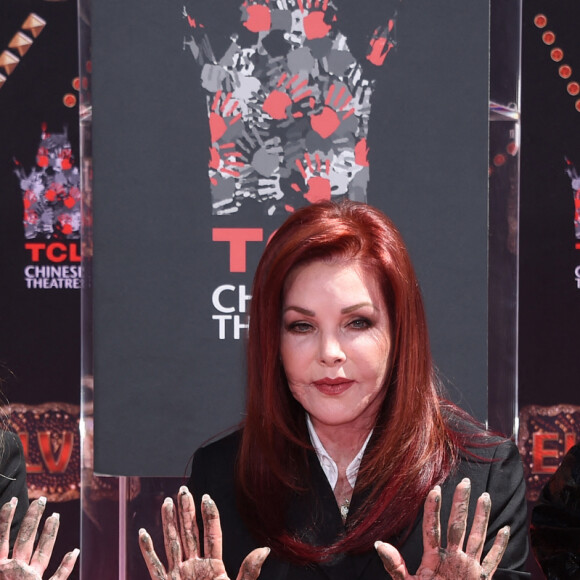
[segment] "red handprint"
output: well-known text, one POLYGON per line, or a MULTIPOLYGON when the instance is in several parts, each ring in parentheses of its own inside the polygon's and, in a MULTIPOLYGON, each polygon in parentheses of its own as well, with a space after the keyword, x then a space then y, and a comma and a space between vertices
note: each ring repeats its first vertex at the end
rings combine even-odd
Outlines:
MULTIPOLYGON (((301 79, 299 75, 295 75, 286 82, 288 78, 287 72, 281 76, 276 86, 278 88, 274 90, 265 98, 263 105, 263 110, 274 119, 279 120, 289 119, 288 112, 293 103, 312 96, 312 91, 308 84, 308 78, 301 79), (285 89, 289 94, 279 89, 285 89)), ((298 111, 291 116, 298 117, 303 116, 302 112, 298 111)))
POLYGON ((72 209, 80 200, 81 196, 79 188, 74 186, 70 188, 68 194, 64 199, 64 204, 67 208, 72 209))
MULTIPOLYGON (((209 168, 217 172, 239 178, 241 174, 240 170, 245 164, 240 160, 242 153, 235 150, 235 145, 232 143, 225 143, 227 144, 212 146, 210 149, 210 155, 209 168)), ((213 186, 217 185, 217 180, 210 172, 210 180, 213 186)))
POLYGON ((242 115, 240 112, 234 116, 239 104, 237 100, 230 104, 232 93, 227 93, 220 106, 221 97, 223 93, 220 89, 216 94, 212 104, 209 119, 211 142, 216 143, 222 138, 229 128, 239 121, 242 115), (227 122, 225 119, 229 117, 232 117, 227 122))
POLYGON ((44 198, 49 202, 54 202, 63 200, 65 196, 66 192, 64 187, 61 183, 53 182, 48 188, 45 193, 44 198))
POLYGON ((61 232, 65 235, 69 235, 73 233, 74 217, 67 213, 62 213, 57 217, 57 221, 60 226, 61 232))
POLYGON ((27 190, 26 190, 23 196, 23 203, 25 210, 29 209, 32 205, 38 202, 38 197, 35 192, 29 189, 27 190))
POLYGON ((38 223, 39 218, 38 214, 35 211, 27 210, 24 213, 24 217, 23 219, 25 224, 32 225, 36 225, 37 221, 38 223))
POLYGON ((389 20, 386 26, 377 27, 374 31, 371 39, 369 42, 369 50, 366 58, 373 64, 377 66, 383 65, 386 57, 395 44, 394 35, 395 37, 395 21, 394 18, 389 20))
POLYGON ((72 169, 74 161, 72 154, 72 150, 69 148, 65 148, 57 155, 60 160, 60 168, 63 170, 68 170, 72 169))
POLYGON ((352 95, 345 84, 333 84, 329 89, 322 112, 311 116, 311 125, 313 130, 323 138, 328 138, 337 130, 341 123, 355 112, 354 108, 347 108, 352 100, 352 95), (334 94, 338 87, 338 91, 335 97, 334 94))
POLYGON ((250 31, 255 33, 269 31, 271 27, 271 12, 269 6, 269 0, 245 0, 242 5, 241 8, 243 12, 242 20, 243 26, 247 28, 250 31))
POLYGON ((328 0, 300 0, 296 0, 301 12, 310 11, 303 19, 304 32, 308 40, 314 39, 327 37, 332 27, 332 26, 325 21, 326 12, 328 7, 328 0))
MULTIPOLYGON (((296 164, 309 190, 302 196, 311 203, 326 201, 331 199, 331 186, 329 177, 330 169, 330 162, 327 158, 323 163, 318 153, 315 156, 314 163, 309 153, 306 153, 304 157, 305 165, 300 160, 296 160, 296 164)), ((296 191, 300 191, 300 187, 296 184, 292 184, 292 188, 296 191)))
POLYGON ((42 146, 38 148, 37 157, 36 156, 37 164, 38 166, 44 168, 48 167, 49 163, 49 156, 47 148, 42 146))

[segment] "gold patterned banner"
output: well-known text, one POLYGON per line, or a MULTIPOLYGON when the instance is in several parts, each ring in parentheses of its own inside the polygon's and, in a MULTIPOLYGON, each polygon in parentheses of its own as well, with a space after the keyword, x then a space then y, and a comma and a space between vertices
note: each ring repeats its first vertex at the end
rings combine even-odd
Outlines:
POLYGON ((527 499, 532 502, 537 500, 542 488, 551 476, 557 469, 567 451, 580 440, 580 406, 563 404, 551 406, 544 406, 532 405, 522 408, 519 415, 520 424, 519 429, 518 445, 524 466, 524 470, 527 486, 527 499))
POLYGON ((52 402, 38 405, 14 404, 8 409, 10 426, 19 436, 22 441, 27 468, 28 489, 30 498, 47 497, 48 501, 62 502, 80 498, 80 436, 79 432, 80 406, 58 402, 52 402))

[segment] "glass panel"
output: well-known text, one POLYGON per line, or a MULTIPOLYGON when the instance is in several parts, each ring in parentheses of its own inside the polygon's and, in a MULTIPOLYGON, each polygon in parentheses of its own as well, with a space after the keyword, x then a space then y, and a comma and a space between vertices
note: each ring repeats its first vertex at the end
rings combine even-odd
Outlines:
POLYGON ((488 423, 490 428, 497 430, 509 437, 517 435, 517 347, 518 293, 519 171, 520 123, 520 74, 521 0, 495 0, 491 3, 490 60, 489 193, 489 245, 488 286, 489 318, 488 341, 488 423))
MULTIPOLYGON (((511 435, 517 432, 517 343, 519 160, 519 138, 520 134, 519 95, 521 0, 495 0, 491 5, 491 24, 489 186, 489 361, 488 418, 490 427, 511 435)), ((83 210, 83 268, 85 281, 82 298, 83 347, 83 372, 81 434, 83 439, 82 464, 81 578, 87 580, 94 578, 142 579, 148 577, 138 546, 137 537, 139 528, 144 527, 149 531, 158 550, 163 553, 160 509, 164 497, 176 494, 182 478, 107 477, 93 474, 93 376, 92 343, 92 170, 91 140, 92 122, 91 92, 90 5, 88 0, 79 0, 81 91, 81 131, 83 210)))

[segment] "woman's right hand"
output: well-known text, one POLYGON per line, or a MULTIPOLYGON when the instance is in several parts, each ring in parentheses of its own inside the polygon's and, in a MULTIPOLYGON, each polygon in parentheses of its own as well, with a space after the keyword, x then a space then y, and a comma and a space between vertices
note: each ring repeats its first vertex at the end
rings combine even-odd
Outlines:
POLYGON ((375 546, 386 570, 394 580, 488 580, 493 577, 508 544, 510 530, 508 525, 499 531, 492 547, 486 557, 481 561, 491 506, 490 496, 485 492, 478 500, 472 526, 464 552, 463 547, 467 523, 467 516, 471 486, 470 480, 466 478, 457 485, 453 499, 447 534, 447 548, 441 548, 440 514, 441 504, 441 490, 438 485, 430 492, 425 503, 423 522, 423 543, 424 549, 421 564, 415 575, 409 574, 403 558, 393 545, 378 541, 375 546))
MULTIPOLYGON (((165 549, 168 562, 169 571, 164 567, 156 553, 150 536, 143 528, 139 532, 139 544, 152 580, 229 580, 222 559, 222 535, 218 509, 216 505, 207 494, 202 497, 202 515, 204 530, 204 556, 200 555, 199 536, 195 514, 195 505, 192 496, 187 487, 181 486, 178 496, 178 516, 175 512, 174 504, 171 498, 166 498, 161 508, 165 549)), ((250 553, 243 561, 236 580, 256 580, 260 573, 262 565, 269 553, 269 548, 258 548, 250 553)))

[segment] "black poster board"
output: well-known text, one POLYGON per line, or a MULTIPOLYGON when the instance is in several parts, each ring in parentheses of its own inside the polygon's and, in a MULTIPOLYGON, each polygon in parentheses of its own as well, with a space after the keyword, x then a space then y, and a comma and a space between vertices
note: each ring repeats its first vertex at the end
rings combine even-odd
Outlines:
MULTIPOLYGON (((93 79, 95 470, 100 473, 134 475, 183 475, 189 456, 202 441, 241 421, 244 383, 243 338, 252 274, 267 239, 293 207, 324 194, 310 180, 314 177, 330 180, 330 171, 314 157, 293 159, 280 200, 264 203, 266 185, 255 175, 257 187, 232 213, 219 214, 220 207, 233 208, 223 170, 242 171, 226 153, 223 134, 236 136, 238 111, 226 90, 218 96, 208 72, 201 87, 202 65, 198 50, 206 33, 218 61, 223 56, 235 31, 238 44, 251 53, 259 44, 276 53, 285 34, 263 39, 259 31, 267 26, 284 28, 288 11, 325 12, 310 21, 311 52, 324 51, 324 38, 341 31, 351 56, 372 88, 371 110, 359 114, 357 131, 369 116, 364 143, 357 142, 358 182, 337 181, 353 198, 363 198, 385 211, 399 226, 410 249, 425 296, 435 359, 453 398, 483 420, 487 411, 487 308, 488 2, 348 0, 312 3, 279 0, 269 22, 263 13, 266 3, 252 3, 254 14, 240 11, 241 2, 229 0, 183 4, 179 2, 148 3, 100 1, 92 7, 93 79), (212 135, 207 119, 213 114, 212 135), (388 43, 393 44, 382 64, 388 43)), ((327 78, 324 87, 319 76, 310 80, 344 127, 348 110, 329 86, 345 78, 327 78)), ((318 151, 314 140, 282 130, 282 144, 299 144, 318 151)), ((291 76, 281 81, 293 112, 300 108, 291 76)), ((263 110, 269 89, 247 100, 263 110)), ((324 105, 315 99, 312 109, 321 114, 324 105)), ((299 36, 292 39, 299 48, 306 43, 299 36)), ((268 156, 258 167, 266 174, 268 156)), ((313 111, 301 110, 308 122, 313 111)))

